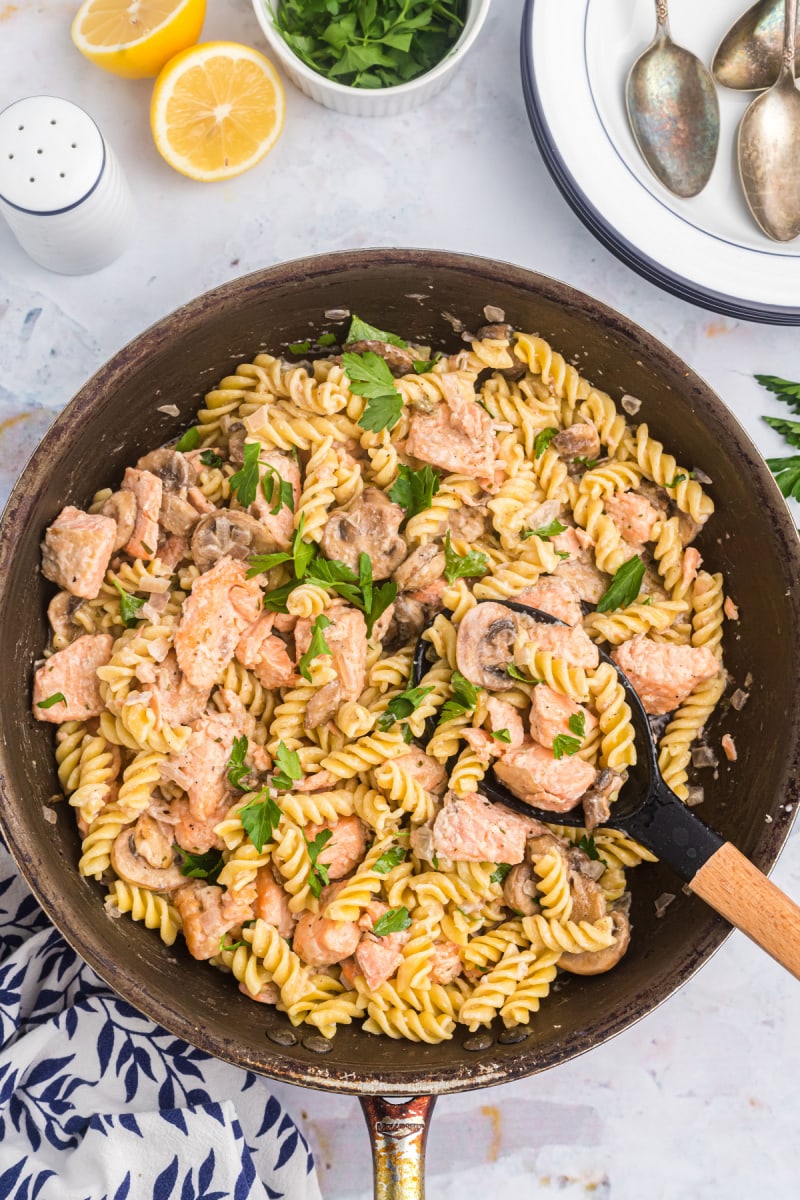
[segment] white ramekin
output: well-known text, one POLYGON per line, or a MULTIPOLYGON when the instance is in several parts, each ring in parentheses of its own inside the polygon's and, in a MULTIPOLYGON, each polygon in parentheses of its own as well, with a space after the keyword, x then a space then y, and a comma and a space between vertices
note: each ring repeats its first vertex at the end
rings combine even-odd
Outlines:
POLYGON ((280 0, 253 0, 254 11, 270 49, 287 76, 300 90, 317 102, 336 111, 353 116, 391 116, 406 112, 420 105, 440 92, 450 80, 477 37, 488 13, 491 0, 469 0, 465 26, 459 39, 443 60, 427 73, 403 85, 378 89, 361 89, 334 82, 310 68, 293 53, 274 25, 273 15, 280 0))

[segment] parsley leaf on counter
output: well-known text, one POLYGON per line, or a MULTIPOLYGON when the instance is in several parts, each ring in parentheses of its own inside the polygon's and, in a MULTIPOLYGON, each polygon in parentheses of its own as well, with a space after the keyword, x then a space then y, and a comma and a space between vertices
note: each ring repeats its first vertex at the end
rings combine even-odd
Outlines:
POLYGON ((774 429, 791 445, 796 447, 800 447, 800 422, 779 418, 765 417, 762 418, 770 427, 774 429))
POLYGON ((795 411, 800 413, 800 383, 789 381, 776 376, 756 374, 754 377, 759 384, 769 391, 774 393, 795 411))
POLYGON ((613 577, 612 583, 602 597, 597 605, 596 611, 601 614, 633 603, 637 598, 645 572, 645 564, 638 555, 634 555, 617 570, 613 577))
POLYGON ((481 576, 485 575, 489 569, 488 560, 485 554, 479 551, 471 551, 462 556, 455 551, 451 544, 450 530, 448 530, 445 540, 445 555, 446 563, 444 571, 444 576, 447 583, 452 584, 457 578, 481 576))
POLYGON ((785 458, 772 458, 766 460, 768 466, 775 476, 779 487, 784 497, 800 500, 800 454, 785 458))
POLYGON ((367 405, 357 423, 361 428, 374 432, 380 432, 385 429, 391 430, 398 422, 403 408, 403 398, 394 386, 394 378, 385 360, 371 350, 360 354, 345 352, 342 356, 342 364, 346 372, 352 392, 367 399, 367 405))
POLYGON ((241 507, 245 509, 251 505, 256 497, 259 478, 259 458, 261 446, 259 442, 245 442, 243 453, 244 460, 243 465, 230 479, 231 493, 236 492, 236 498, 241 507))
POLYGON ((438 492, 440 485, 440 471, 426 464, 418 470, 401 463, 399 467, 399 476, 388 492, 390 499, 406 510, 404 524, 413 517, 431 506, 433 497, 438 492))
POLYGON ((354 314, 351 319, 350 327, 344 340, 344 346, 352 343, 362 341, 379 341, 402 348, 407 348, 407 342, 397 335, 380 329, 364 321, 354 314))

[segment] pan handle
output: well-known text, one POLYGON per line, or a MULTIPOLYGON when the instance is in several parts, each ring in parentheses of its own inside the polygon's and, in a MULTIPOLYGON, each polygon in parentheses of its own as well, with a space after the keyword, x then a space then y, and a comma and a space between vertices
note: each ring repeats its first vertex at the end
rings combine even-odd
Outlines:
POLYGON ((375 1200, 424 1200, 424 1157, 429 1124, 435 1103, 436 1096, 420 1096, 407 1100, 394 1101, 378 1096, 361 1096, 360 1100, 371 1138, 373 1159, 375 1200))

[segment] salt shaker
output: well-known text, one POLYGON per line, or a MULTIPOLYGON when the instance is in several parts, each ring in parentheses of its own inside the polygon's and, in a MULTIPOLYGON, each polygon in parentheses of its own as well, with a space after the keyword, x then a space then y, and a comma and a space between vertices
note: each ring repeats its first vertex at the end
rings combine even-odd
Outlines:
POLYGON ((116 159, 92 118, 82 108, 63 98, 37 96, 20 99, 0 113, 0 209, 22 247, 38 264, 61 274, 88 274, 110 263, 125 249, 134 227, 134 208, 129 188, 116 159))

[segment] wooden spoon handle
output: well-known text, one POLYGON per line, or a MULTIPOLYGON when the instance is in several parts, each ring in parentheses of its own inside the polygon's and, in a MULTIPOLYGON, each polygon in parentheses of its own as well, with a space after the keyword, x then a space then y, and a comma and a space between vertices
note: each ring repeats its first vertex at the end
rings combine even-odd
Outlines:
POLYGON ((703 865, 690 882, 691 889, 737 928, 741 930, 796 977, 800 980, 800 908, 729 842, 725 842, 703 865))

